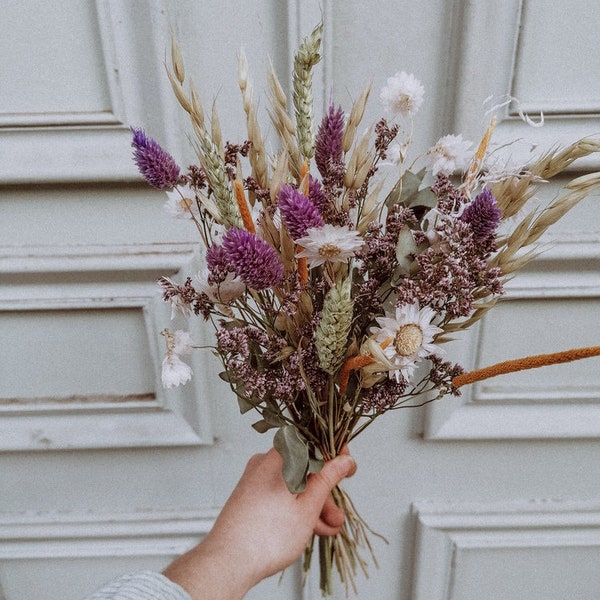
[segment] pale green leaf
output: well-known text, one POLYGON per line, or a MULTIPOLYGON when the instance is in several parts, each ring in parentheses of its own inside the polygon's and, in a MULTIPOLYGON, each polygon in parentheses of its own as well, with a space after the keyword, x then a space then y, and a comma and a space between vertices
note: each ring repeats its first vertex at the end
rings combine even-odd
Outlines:
POLYGON ((414 260, 414 255, 417 250, 417 245, 414 239, 414 237, 411 231, 408 227, 404 227, 399 234, 396 249, 396 257, 400 271, 404 273, 409 273, 414 260))
POLYGON ((309 454, 307 445, 304 440, 300 437, 295 427, 287 425, 280 428, 276 433, 274 437, 274 446, 283 458, 283 475, 287 486, 290 492, 295 493, 300 493, 305 489, 309 463, 309 454))

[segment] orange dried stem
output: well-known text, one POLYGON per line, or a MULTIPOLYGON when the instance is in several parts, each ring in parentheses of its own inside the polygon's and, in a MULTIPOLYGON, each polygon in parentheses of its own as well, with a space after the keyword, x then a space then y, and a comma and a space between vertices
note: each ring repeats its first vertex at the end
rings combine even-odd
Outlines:
MULTIPOLYGON (((307 257, 299 257, 297 260, 297 269, 300 282, 302 286, 306 285, 308 281, 308 272, 307 257)), ((298 251, 301 252, 300 246, 298 251)))
POLYGON ((493 377, 504 374, 546 366, 563 363, 596 356, 600 356, 600 346, 584 347, 555 353, 536 355, 523 358, 505 361, 494 365, 459 375, 452 380, 452 384, 457 388, 493 377))
POLYGON ((370 355, 357 355, 347 359, 340 370, 339 377, 339 391, 341 396, 343 396, 346 390, 351 370, 356 370, 373 363, 375 359, 370 355))
POLYGON ((245 194, 242 181, 237 178, 234 183, 235 196, 244 227, 248 231, 255 234, 255 228, 245 194))
POLYGON ((307 160, 302 163, 300 174, 300 191, 303 195, 308 196, 309 190, 309 166, 307 160))

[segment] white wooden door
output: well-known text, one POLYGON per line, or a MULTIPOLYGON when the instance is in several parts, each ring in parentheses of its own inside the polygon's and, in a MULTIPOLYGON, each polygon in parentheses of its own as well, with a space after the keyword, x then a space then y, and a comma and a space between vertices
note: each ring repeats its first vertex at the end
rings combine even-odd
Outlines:
MULTIPOLYGON (((76 600, 117 574, 139 569, 159 569, 204 535, 238 477, 248 457, 272 443, 250 429, 251 418, 239 416, 236 401, 215 375, 218 365, 201 352, 194 357, 194 382, 174 391, 160 388, 161 330, 170 319, 154 280, 159 276, 194 270, 194 231, 163 214, 163 195, 150 191, 135 172, 131 159, 129 126, 142 126, 183 163, 192 159, 185 121, 172 97, 163 67, 171 29, 180 41, 187 68, 208 107, 216 96, 225 139, 237 140, 245 125, 236 79, 237 51, 244 46, 267 131, 265 76, 270 58, 282 81, 290 81, 289 60, 299 40, 324 18, 323 58, 315 83, 315 111, 320 113, 332 90, 337 101, 347 107, 370 79, 374 89, 365 124, 381 116, 376 91, 398 70, 413 72, 426 87, 426 101, 415 121, 414 149, 424 151, 444 134, 461 132, 476 141, 486 125, 484 99, 512 94, 533 118, 542 110, 547 117, 543 128, 530 127, 506 109, 496 128, 499 141, 520 138, 519 159, 524 158, 531 143, 541 148, 600 132, 600 59, 596 50, 600 8, 587 0, 509 0, 505 2, 272 0, 242 3, 231 0, 72 0, 3 2, 0 73, 0 599, 76 600)), ((463 397, 385 416, 351 448, 360 470, 346 486, 369 525, 389 538, 389 545, 374 543, 381 567, 359 582, 359 598, 391 600, 592 600, 600 596, 600 360, 588 361, 500 378, 469 390, 463 397)), ((452 350, 467 369, 525 355, 600 343, 600 206, 597 195, 586 200, 550 232, 548 250, 510 284, 508 299, 452 350)), ((302 591, 299 571, 293 569, 282 579, 263 582, 248 598, 319 598, 314 580, 302 591)), ((583 172, 600 167, 597 159, 582 163, 583 172)), ((200 327, 195 334, 209 338, 211 331, 200 327)))

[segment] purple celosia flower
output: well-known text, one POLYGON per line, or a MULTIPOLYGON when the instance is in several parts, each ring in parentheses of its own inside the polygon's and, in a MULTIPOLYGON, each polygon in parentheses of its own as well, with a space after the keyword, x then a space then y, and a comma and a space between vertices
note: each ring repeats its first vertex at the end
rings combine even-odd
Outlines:
POLYGON ((326 200, 325 194, 321 182, 317 179, 309 175, 309 189, 308 196, 316 208, 321 212, 321 210, 325 204, 326 200))
POLYGON ((138 128, 130 128, 133 135, 132 145, 134 149, 134 160, 140 172, 149 184, 158 189, 163 190, 171 190, 178 182, 180 173, 180 169, 171 155, 162 149, 160 145, 154 140, 146 135, 142 129, 138 128))
POLYGON ((342 140, 345 122, 343 111, 341 107, 336 108, 331 104, 319 127, 315 142, 315 161, 318 169, 322 176, 325 177, 330 174, 331 167, 341 161, 343 152, 342 147, 342 140))
POLYGON ((214 244, 208 248, 206 254, 206 261, 209 274, 209 284, 218 284, 224 282, 229 273, 233 272, 234 268, 226 250, 221 244, 214 244))
POLYGON ((305 236, 308 229, 313 228, 319 228, 324 225, 324 221, 320 213, 311 200, 290 185, 284 184, 281 188, 279 195, 279 207, 282 219, 286 226, 291 236, 294 240, 305 236))
POLYGON ((465 209, 461 216, 461 220, 469 224, 473 233, 474 240, 478 242, 486 240, 494 233, 499 223, 501 216, 501 212, 497 205, 495 198, 487 187, 475 197, 475 198, 465 209))
POLYGON ((245 230, 231 227, 223 237, 223 247, 227 253, 227 257, 232 265, 237 276, 249 287, 259 291, 276 286, 283 277, 284 271, 283 264, 272 247, 266 242, 255 235, 245 230))

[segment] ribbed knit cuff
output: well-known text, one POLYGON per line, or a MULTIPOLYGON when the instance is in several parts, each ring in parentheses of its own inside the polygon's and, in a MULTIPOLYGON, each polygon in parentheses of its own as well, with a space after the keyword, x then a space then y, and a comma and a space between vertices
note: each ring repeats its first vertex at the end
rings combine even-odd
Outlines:
POLYGON ((178 585, 159 573, 147 571, 125 575, 109 583, 83 600, 191 600, 189 594, 178 585))

